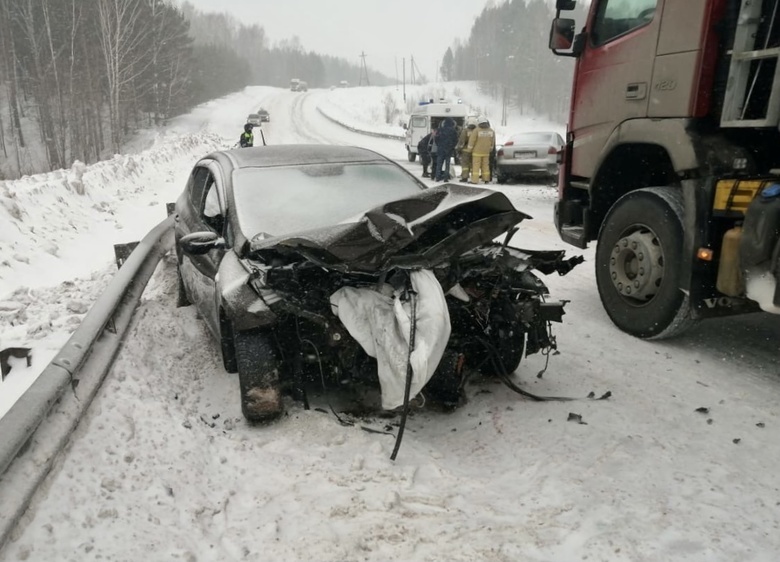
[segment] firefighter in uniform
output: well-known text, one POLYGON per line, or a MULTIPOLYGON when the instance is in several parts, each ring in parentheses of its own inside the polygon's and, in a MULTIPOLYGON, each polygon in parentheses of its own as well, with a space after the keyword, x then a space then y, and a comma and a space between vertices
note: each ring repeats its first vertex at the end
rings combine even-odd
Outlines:
POLYGON ((471 183, 475 184, 479 183, 480 176, 484 182, 488 183, 492 180, 489 161, 490 155, 495 147, 495 132, 489 125, 488 120, 484 117, 480 117, 477 121, 477 127, 471 131, 467 149, 472 155, 471 183))
POLYGON ((470 133, 475 129, 477 124, 475 118, 472 117, 468 118, 466 126, 461 129, 456 147, 456 152, 458 153, 461 166, 461 171, 460 182, 467 182, 469 178, 469 174, 471 167, 472 154, 468 150, 468 145, 470 133))

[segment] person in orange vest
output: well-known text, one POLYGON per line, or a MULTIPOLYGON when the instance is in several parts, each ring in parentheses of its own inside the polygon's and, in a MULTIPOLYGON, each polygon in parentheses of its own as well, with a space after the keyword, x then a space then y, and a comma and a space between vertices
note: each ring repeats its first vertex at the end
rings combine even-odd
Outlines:
POLYGON ((495 132, 490 126, 487 118, 480 116, 477 121, 477 127, 470 133, 468 145, 466 151, 472 154, 471 184, 475 184, 479 183, 480 177, 486 183, 490 183, 492 179, 489 160, 491 152, 495 149, 495 132))

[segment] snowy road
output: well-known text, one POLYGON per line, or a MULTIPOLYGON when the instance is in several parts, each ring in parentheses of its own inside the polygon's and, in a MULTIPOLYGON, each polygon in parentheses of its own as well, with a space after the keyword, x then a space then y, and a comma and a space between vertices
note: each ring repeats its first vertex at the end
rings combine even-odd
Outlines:
MULTIPOLYGON (((419 410, 410 420, 398 461, 389 461, 394 437, 361 429, 383 430, 388 421, 375 417, 344 428, 333 415, 288 404, 289 416, 269 427, 249 427, 240 416, 237 378, 222 371, 218 349, 191 307, 175 309, 175 258, 166 258, 150 284, 118 360, 60 462, 12 539, 0 553, 2 560, 265 560, 659 561, 775 561, 780 550, 780 495, 776 475, 780 454, 780 317, 757 315, 706 322, 683 338, 668 342, 643 342, 613 328, 597 298, 591 249, 583 253, 588 261, 565 277, 547 277, 553 298, 570 300, 564 324, 556 328, 560 350, 541 379, 536 377, 545 359, 535 355, 522 363, 516 377, 534 393, 578 397, 612 391, 610 400, 536 403, 522 399, 500 384, 472 384, 469 403, 451 415, 419 410), (566 422, 570 412, 580 414, 585 424, 566 422)), ((261 87, 212 104, 174 124, 177 134, 215 133, 234 143, 245 115, 261 106, 269 110, 273 122, 263 127, 269 144, 301 142, 355 144, 380 151, 419 175, 419 164, 408 164, 401 142, 357 135, 336 126, 317 112, 317 101, 340 92, 295 93, 261 87)), ((543 186, 513 185, 502 188, 518 207, 536 218, 524 224, 512 244, 542 249, 569 248, 559 240, 551 220, 555 190, 543 186)), ((188 170, 181 160, 160 163, 160 177, 185 178, 188 170)), ((313 406, 328 410, 327 400, 313 397, 313 406)))

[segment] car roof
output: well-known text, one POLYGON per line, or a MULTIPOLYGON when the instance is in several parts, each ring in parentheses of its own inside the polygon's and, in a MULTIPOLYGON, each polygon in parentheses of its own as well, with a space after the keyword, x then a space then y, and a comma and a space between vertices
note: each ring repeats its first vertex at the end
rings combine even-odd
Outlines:
POLYGON ((251 113, 250 112, 249 117, 258 116, 258 114, 256 113, 251 113))
POLYGON ((214 158, 227 157, 231 162, 234 168, 243 168, 311 164, 336 163, 358 163, 379 162, 384 163, 392 161, 377 153, 358 147, 321 145, 275 145, 236 149, 214 153, 208 156, 214 158))

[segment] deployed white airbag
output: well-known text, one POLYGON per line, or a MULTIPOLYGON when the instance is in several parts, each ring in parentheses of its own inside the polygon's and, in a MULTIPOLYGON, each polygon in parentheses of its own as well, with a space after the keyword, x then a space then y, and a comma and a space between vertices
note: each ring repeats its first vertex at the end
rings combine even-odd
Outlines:
MULTIPOLYGON (((401 291, 394 291, 391 297, 370 288, 342 287, 330 297, 332 309, 352 336, 362 347, 368 355, 377 359, 383 409, 392 409, 403 404, 411 321, 411 302, 401 302, 401 291)), ((451 333, 450 317, 444 294, 440 284, 430 270, 411 271, 411 284, 417 294, 415 348, 411 356, 411 362, 413 374, 410 397, 415 397, 432 376, 440 361, 451 333)))

